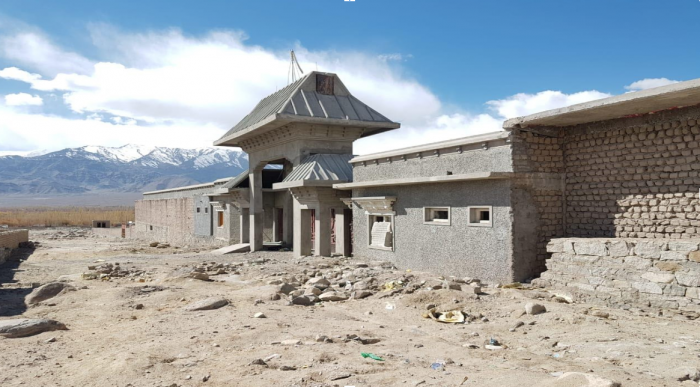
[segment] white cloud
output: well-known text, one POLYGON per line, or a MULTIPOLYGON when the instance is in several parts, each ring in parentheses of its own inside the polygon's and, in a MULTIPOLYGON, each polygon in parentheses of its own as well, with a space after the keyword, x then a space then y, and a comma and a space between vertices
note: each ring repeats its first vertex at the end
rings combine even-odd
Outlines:
POLYGON ((39 96, 35 95, 33 96, 29 94, 25 93, 17 93, 15 94, 9 94, 5 96, 5 104, 8 106, 39 106, 43 105, 43 99, 39 96))
POLYGON ((0 78, 19 81, 28 83, 32 83, 42 78, 40 74, 33 74, 15 67, 10 67, 0 70, 0 78))
POLYGON ((14 34, 0 37, 0 51, 4 57, 49 76, 64 72, 71 72, 86 73, 90 71, 92 67, 92 62, 78 54, 66 51, 61 49, 51 42, 48 37, 36 32, 21 32, 14 34))
POLYGON ((548 90, 533 94, 520 93, 504 99, 498 100, 488 101, 487 105, 497 113, 501 117, 505 119, 522 116, 590 101, 610 97, 611 94, 601 92, 593 90, 567 94, 557 91, 548 90))
POLYGON ((676 83, 680 82, 679 81, 667 79, 668 78, 648 78, 633 83, 629 85, 625 86, 625 89, 631 91, 639 91, 653 88, 660 87, 676 83))

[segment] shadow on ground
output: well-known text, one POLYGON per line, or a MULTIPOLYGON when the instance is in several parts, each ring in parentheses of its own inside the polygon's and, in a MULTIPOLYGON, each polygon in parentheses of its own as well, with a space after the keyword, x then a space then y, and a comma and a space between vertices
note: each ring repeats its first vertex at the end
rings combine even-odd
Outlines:
POLYGON ((11 256, 6 263, 0 265, 0 317, 22 315, 26 310, 25 298, 33 289, 29 286, 16 288, 10 286, 18 282, 15 277, 17 273, 22 271, 19 267, 21 263, 30 257, 34 253, 35 248, 20 248, 13 251, 11 256))

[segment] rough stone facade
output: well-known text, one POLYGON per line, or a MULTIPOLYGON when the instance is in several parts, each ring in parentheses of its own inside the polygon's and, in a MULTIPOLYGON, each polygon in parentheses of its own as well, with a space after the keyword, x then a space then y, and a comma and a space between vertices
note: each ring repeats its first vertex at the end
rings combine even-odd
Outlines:
POLYGON ((697 318, 700 314, 700 239, 676 240, 671 239, 609 238, 561 238, 552 240, 548 245, 548 251, 552 253, 551 259, 547 261, 547 271, 532 283, 539 286, 554 286, 570 292, 579 300, 600 303, 620 308, 641 307, 649 307, 661 309, 672 309, 691 318, 697 318))
POLYGON ((12 230, 10 231, 0 231, 0 264, 4 263, 10 257, 12 250, 18 248, 20 243, 29 241, 29 230, 12 230))
POLYGON ((0 231, 0 248, 14 249, 18 247, 20 243, 29 241, 29 230, 11 230, 9 231, 0 231))

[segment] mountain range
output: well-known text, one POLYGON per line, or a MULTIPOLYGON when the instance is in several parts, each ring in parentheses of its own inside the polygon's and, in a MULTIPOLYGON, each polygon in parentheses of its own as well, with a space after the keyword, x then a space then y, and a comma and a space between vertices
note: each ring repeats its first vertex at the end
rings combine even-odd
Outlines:
POLYGON ((235 176, 248 168, 248 155, 240 150, 213 148, 187 149, 132 145, 130 144, 119 147, 87 146, 76 148, 69 148, 53 152, 36 152, 23 156, 0 156, 0 195, 48 195, 114 193, 135 193, 176 187, 207 182, 226 177, 235 176))

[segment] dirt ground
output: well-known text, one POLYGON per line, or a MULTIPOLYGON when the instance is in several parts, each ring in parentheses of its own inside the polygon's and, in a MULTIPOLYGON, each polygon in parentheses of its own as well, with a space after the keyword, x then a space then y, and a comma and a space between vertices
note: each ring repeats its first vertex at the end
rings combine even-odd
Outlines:
POLYGON ((337 258, 293 258, 291 253, 275 251, 222 255, 185 247, 154 248, 146 242, 112 239, 91 235, 53 239, 58 230, 32 231, 30 238, 41 243, 33 252, 0 266, 0 320, 23 318, 50 318, 66 324, 68 330, 53 331, 22 338, 0 338, 0 386, 476 386, 590 386, 560 382, 561 373, 579 372, 619 382, 624 386, 698 386, 698 382, 678 380, 679 367, 700 367, 700 330, 697 322, 666 318, 654 310, 611 310, 584 304, 555 302, 540 290, 498 288, 491 284, 478 295, 462 290, 435 289, 432 285, 443 281, 434 274, 397 270, 386 263, 337 258), (377 278, 369 298, 326 301, 309 306, 291 305, 287 294, 274 301, 280 282, 302 284, 318 273, 334 284, 377 278), (29 307, 24 304, 32 287, 58 280, 67 282, 78 288, 29 307), (442 310, 459 309, 467 314, 467 323, 449 324, 422 317, 430 303, 442 310), (116 264, 134 276, 88 280, 81 277, 92 265, 116 264), (189 273, 200 264, 223 263, 224 270, 207 281, 190 278, 189 273), (224 297, 230 304, 216 310, 186 311, 187 304, 211 297, 224 297), (521 315, 527 302, 541 303, 548 311, 537 315, 521 315), (380 288, 386 282, 401 279, 404 283, 391 292, 380 288), (492 338, 502 344, 494 349, 485 348, 492 338), (361 352, 380 356, 384 361, 361 357, 361 352), (253 317, 262 312, 267 318, 253 317))

